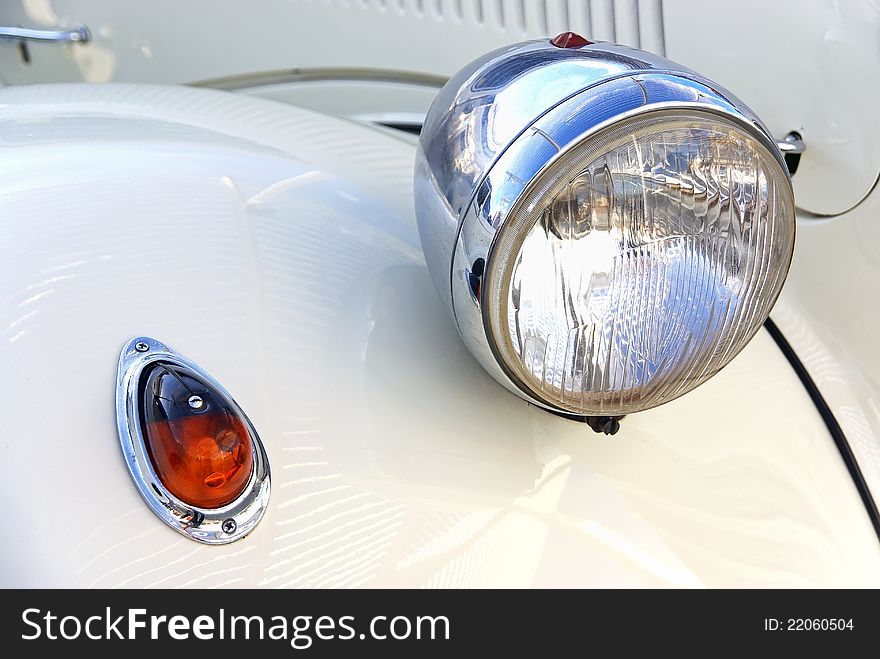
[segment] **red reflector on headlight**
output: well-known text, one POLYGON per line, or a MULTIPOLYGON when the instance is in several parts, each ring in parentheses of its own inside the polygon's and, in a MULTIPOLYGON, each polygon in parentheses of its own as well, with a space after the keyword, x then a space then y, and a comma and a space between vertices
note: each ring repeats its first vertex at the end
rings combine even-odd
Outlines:
POLYGON ((551 39, 550 42, 553 46, 560 48, 579 48, 593 43, 577 33, 570 32, 564 32, 551 39))

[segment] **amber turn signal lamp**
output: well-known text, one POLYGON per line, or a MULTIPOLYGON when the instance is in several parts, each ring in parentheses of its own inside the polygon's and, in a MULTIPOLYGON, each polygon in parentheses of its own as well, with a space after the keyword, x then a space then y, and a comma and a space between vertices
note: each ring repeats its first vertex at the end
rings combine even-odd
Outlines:
POLYGON ((229 504, 242 494, 248 482, 253 466, 253 443, 243 419, 204 382, 175 365, 158 363, 144 373, 143 402, 143 422, 147 449, 152 465, 164 486, 181 501, 198 508, 217 508, 229 504))
POLYGON ((118 430, 124 459, 138 491, 152 511, 168 526, 193 540, 207 544, 223 544, 235 541, 252 532, 267 510, 271 489, 268 456, 255 428, 242 409, 220 383, 198 365, 159 341, 149 337, 135 337, 123 347, 119 360, 116 402, 118 430))

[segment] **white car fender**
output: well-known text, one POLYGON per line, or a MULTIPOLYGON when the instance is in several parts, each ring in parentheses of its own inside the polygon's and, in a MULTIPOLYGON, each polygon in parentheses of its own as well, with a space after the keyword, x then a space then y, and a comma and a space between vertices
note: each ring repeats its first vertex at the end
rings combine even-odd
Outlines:
POLYGON ((6 510, 0 580, 2 586, 725 586, 880 585, 880 547, 857 491, 820 416, 785 358, 763 330, 725 371, 701 388, 670 404, 625 418, 619 433, 610 438, 525 403, 496 384, 469 356, 429 281, 411 211, 413 143, 368 127, 268 101, 221 92, 156 86, 75 84, 0 89, 0 361, 4 367, 0 477, 6 510), (202 546, 175 534, 154 517, 131 482, 119 446, 113 404, 117 355, 125 342, 137 335, 154 336, 197 362, 234 395, 261 434, 272 470, 272 496, 263 522, 246 538, 225 547, 202 546))

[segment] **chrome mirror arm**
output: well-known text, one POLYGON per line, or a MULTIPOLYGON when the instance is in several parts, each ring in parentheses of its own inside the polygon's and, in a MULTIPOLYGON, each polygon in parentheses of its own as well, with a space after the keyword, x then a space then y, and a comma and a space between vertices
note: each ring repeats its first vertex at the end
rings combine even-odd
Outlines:
POLYGON ((0 40, 28 41, 58 43, 88 43, 92 37, 91 32, 87 26, 79 25, 69 30, 54 30, 34 29, 11 26, 0 26, 0 40))

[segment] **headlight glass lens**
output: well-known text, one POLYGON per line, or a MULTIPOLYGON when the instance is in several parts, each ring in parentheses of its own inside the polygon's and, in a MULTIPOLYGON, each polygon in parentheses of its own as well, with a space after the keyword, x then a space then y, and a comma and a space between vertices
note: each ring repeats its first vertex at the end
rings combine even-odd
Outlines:
POLYGON ((484 320, 494 352, 510 375, 537 399, 578 415, 623 414, 653 407, 677 397, 699 385, 724 367, 757 332, 778 296, 791 262, 794 240, 794 207, 787 175, 769 149, 736 122, 718 114, 695 110, 659 110, 618 124, 567 150, 530 185, 500 230, 490 256, 486 282, 488 298, 501 302, 484 306, 484 320))

